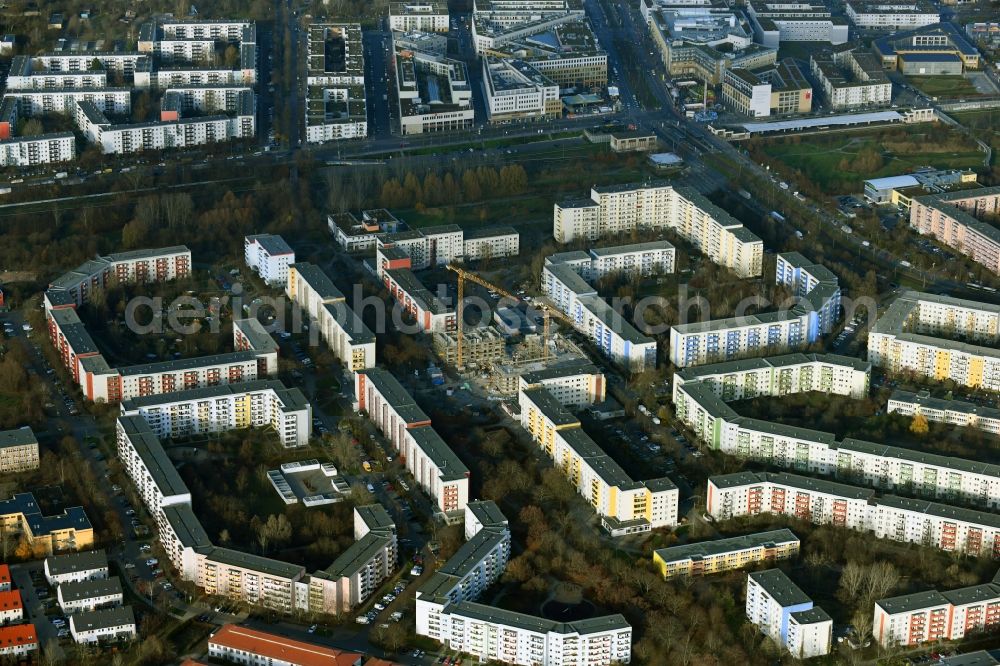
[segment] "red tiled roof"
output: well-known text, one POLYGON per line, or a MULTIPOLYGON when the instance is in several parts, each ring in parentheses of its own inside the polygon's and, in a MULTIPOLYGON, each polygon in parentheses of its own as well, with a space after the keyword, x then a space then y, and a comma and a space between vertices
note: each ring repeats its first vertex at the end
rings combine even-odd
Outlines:
POLYGON ((354 653, 287 638, 279 635, 230 624, 222 627, 209 640, 209 645, 217 645, 247 652, 301 666, 352 666, 360 661, 362 654, 354 653))
POLYGON ((12 626, 0 627, 0 649, 18 646, 37 645, 37 635, 33 624, 21 624, 12 626))
POLYGON ((0 564, 0 585, 5 584, 11 583, 11 578, 8 564, 0 564))
POLYGON ((0 612, 8 611, 16 609, 23 609, 20 591, 14 590, 10 591, 0 591, 0 612))

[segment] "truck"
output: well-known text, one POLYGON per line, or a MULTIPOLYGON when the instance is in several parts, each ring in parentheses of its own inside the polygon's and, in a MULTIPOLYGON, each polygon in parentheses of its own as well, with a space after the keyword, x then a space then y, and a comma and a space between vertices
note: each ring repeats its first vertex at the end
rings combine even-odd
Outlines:
POLYGON ((781 222, 785 222, 785 217, 777 211, 773 210, 770 213, 770 217, 776 221, 781 222))

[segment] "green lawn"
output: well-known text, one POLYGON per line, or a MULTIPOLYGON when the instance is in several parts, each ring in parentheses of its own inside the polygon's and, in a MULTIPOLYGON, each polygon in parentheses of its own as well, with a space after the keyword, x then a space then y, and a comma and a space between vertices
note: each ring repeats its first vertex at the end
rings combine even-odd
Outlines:
POLYGON ((782 163, 794 171, 800 172, 824 191, 831 194, 859 191, 864 179, 909 173, 918 166, 930 166, 940 169, 982 168, 984 156, 971 141, 957 134, 947 144, 921 143, 918 129, 914 128, 909 138, 911 148, 898 148, 896 142, 881 142, 873 136, 840 133, 805 137, 798 143, 779 140, 765 143, 762 148, 768 157, 782 163), (876 169, 865 169, 855 162, 860 153, 874 150, 882 155, 882 164, 876 169))
POLYGON ((911 76, 906 79, 914 87, 924 92, 928 96, 947 99, 957 98, 976 97, 982 95, 977 90, 972 82, 963 76, 911 76))
POLYGON ((459 224, 464 228, 513 223, 517 226, 523 226, 523 223, 547 217, 550 225, 553 202, 551 198, 540 196, 529 196, 506 199, 496 199, 483 203, 475 203, 436 207, 403 209, 399 213, 399 217, 406 220, 407 225, 413 228, 419 228, 443 224, 459 224))

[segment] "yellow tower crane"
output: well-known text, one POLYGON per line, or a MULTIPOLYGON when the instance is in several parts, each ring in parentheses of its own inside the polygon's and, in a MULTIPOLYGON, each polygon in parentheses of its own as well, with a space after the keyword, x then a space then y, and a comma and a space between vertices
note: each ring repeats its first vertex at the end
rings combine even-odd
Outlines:
MULTIPOLYGON (((466 279, 470 280, 507 298, 521 302, 526 302, 523 298, 515 295, 472 272, 449 263, 446 267, 458 275, 458 286, 457 293, 458 303, 456 315, 457 319, 457 368, 464 368, 463 346, 464 284, 466 279)), ((545 304, 540 303, 536 304, 532 303, 531 306, 540 309, 543 315, 543 361, 548 362, 548 345, 550 329, 550 317, 555 316, 572 327, 575 322, 561 312, 545 304)))

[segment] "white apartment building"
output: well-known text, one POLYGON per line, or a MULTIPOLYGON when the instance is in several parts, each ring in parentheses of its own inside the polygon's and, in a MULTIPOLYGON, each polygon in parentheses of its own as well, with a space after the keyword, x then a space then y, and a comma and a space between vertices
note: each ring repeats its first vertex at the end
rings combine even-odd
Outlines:
POLYGON ((434 503, 437 510, 446 517, 464 509, 469 499, 469 470, 431 427, 431 420, 419 407, 410 395, 392 374, 382 368, 368 368, 355 372, 355 395, 357 411, 366 413, 378 430, 383 433, 404 460, 407 468, 434 503))
POLYGON ((811 330, 809 336, 829 334, 839 317, 841 302, 841 292, 838 278, 826 267, 808 260, 798 252, 787 252, 776 255, 776 284, 788 287, 799 301, 810 313, 809 325, 811 330))
POLYGON ((53 72, 74 71, 78 72, 91 70, 95 60, 99 61, 102 67, 107 71, 130 76, 148 64, 149 56, 135 51, 70 51, 68 52, 49 52, 33 56, 29 59, 44 70, 53 72))
POLYGON ((438 225, 419 229, 385 234, 377 238, 377 245, 379 249, 394 247, 404 251, 411 261, 411 270, 419 270, 439 266, 443 266, 461 259, 465 250, 463 229, 456 224, 438 225))
POLYGON ((968 635, 996 631, 1000 622, 1000 585, 989 583, 942 592, 930 590, 880 600, 875 603, 872 632, 878 644, 884 647, 905 647, 940 641, 961 640, 968 635))
POLYGON ((123 593, 120 578, 113 578, 64 583, 59 585, 57 589, 57 600, 62 611, 67 614, 92 611, 100 608, 114 606, 121 606, 123 602, 123 593))
POLYGON ((665 580, 681 576, 704 576, 743 568, 761 563, 790 559, 798 555, 800 548, 800 540, 790 529, 781 529, 735 537, 717 539, 668 547, 655 550, 652 559, 665 580))
POLYGON ((295 254, 291 247, 280 236, 269 234, 259 234, 244 237, 244 257, 246 265, 253 269, 268 284, 286 285, 288 278, 289 266, 295 263, 295 254))
POLYGON ((27 623, 4 627, 0 627, 0 657, 25 657, 40 648, 34 624, 27 623))
POLYGON ((880 61, 873 54, 856 50, 845 51, 831 56, 824 54, 812 54, 810 58, 810 70, 818 82, 823 95, 832 109, 838 110, 889 106, 892 98, 892 84, 886 75, 880 61))
POLYGON ((853 0, 846 3, 846 15, 858 29, 897 32, 919 28, 941 22, 941 15, 930 1, 924 0, 894 1, 874 0, 853 0))
POLYGON ((595 240, 603 236, 626 234, 639 230, 671 229, 708 256, 712 261, 728 268, 741 277, 759 277, 762 269, 763 243, 737 220, 693 190, 685 187, 676 188, 666 182, 656 181, 648 183, 593 187, 589 200, 573 200, 555 204, 553 235, 558 243, 567 243, 579 238, 595 240))
POLYGON ((740 473, 710 477, 708 484, 706 503, 707 512, 718 519, 766 513, 792 516, 818 524, 830 524, 872 534, 878 538, 935 547, 948 552, 996 558, 1000 556, 1000 519, 994 514, 921 500, 888 495, 880 497, 871 489, 783 473, 740 473))
POLYGON ((29 426, 25 426, 18 429, 4 431, 0 431, 0 473, 15 473, 37 469, 39 465, 39 451, 37 439, 29 426))
POLYGON ((106 642, 135 639, 137 633, 134 615, 130 606, 121 606, 112 608, 76 613, 69 617, 69 626, 70 634, 76 644, 106 642))
POLYGON ((375 365, 375 336, 348 304, 345 297, 319 267, 313 264, 301 262, 290 265, 285 291, 295 304, 307 313, 319 330, 322 337, 340 361, 352 372, 375 365))
POLYGON ((996 391, 1000 389, 1000 353, 993 346, 1000 329, 1000 306, 945 296, 909 291, 897 298, 871 328, 868 341, 868 355, 872 364, 884 368, 890 373, 911 372, 940 381, 950 380, 959 385, 996 391), (959 334, 970 342, 959 342, 950 338, 959 334))
POLYGON ((826 612, 813 604, 812 600, 778 568, 749 573, 747 581, 745 610, 748 620, 776 643, 798 659, 805 659, 829 654, 832 643, 832 620, 826 612))
POLYGON ((984 215, 997 213, 1000 209, 1000 186, 948 192, 913 198, 910 207, 910 227, 921 234, 930 235, 940 242, 957 250, 996 274, 1000 274, 1000 231, 990 224, 977 219, 984 215))
POLYGON ((89 101, 104 113, 119 114, 128 114, 131 110, 131 90, 127 88, 67 88, 63 89, 33 89, 9 91, 3 97, 17 102, 19 114, 28 117, 49 114, 55 114, 75 116, 78 102, 89 101))
POLYGON ((489 122, 494 124, 516 121, 552 119, 561 116, 562 106, 559 96, 559 86, 532 65, 522 60, 503 59, 490 56, 482 58, 484 88, 486 95, 487 111, 489 122))
POLYGON ((672 326, 670 334, 670 361, 679 368, 739 359, 762 354, 780 354, 804 347, 816 341, 819 336, 810 337, 809 313, 799 306, 794 306, 789 310, 755 314, 672 326))
POLYGON ((166 89, 179 87, 196 86, 251 86, 256 84, 256 69, 224 69, 212 67, 197 67, 180 64, 161 66, 154 70, 135 73, 136 87, 141 88, 166 89))
POLYGON ((519 241, 519 233, 515 228, 506 226, 498 227, 483 227, 470 231, 463 231, 463 253, 465 261, 474 261, 500 259, 519 255, 520 248, 519 241))
POLYGON ((836 45, 846 43, 849 38, 849 26, 843 18, 832 15, 829 7, 821 2, 811 2, 803 0, 751 0, 746 6, 747 15, 750 20, 756 42, 767 47, 778 48, 781 42, 794 41, 825 42, 836 45))
POLYGON ((306 142, 311 143, 366 137, 368 133, 362 33, 360 24, 324 23, 313 23, 308 26, 307 40, 305 112, 306 142))
POLYGON ((0 166, 11 166, 22 167, 72 161, 76 157, 75 146, 75 135, 71 132, 34 136, 9 138, 5 140, 0 140, 0 166))
POLYGON ((192 498, 189 490, 183 482, 150 425, 140 416, 120 416, 116 422, 116 439, 119 458, 125 471, 135 486, 137 492, 143 503, 155 517, 164 507, 191 503, 192 498))
POLYGON ((94 550, 50 556, 45 559, 43 568, 46 579, 50 585, 55 586, 65 583, 102 579, 106 579, 109 573, 107 556, 104 550, 94 550))
POLYGON ((518 394, 522 426, 560 469, 564 471, 581 496, 587 500, 601 518, 602 526, 612 537, 676 525, 679 494, 677 487, 666 477, 642 482, 635 481, 584 432, 578 419, 554 398, 546 387, 522 389, 518 394))
POLYGON ((389 2, 389 29, 395 31, 408 32, 412 31, 425 32, 440 32, 445 33, 449 31, 449 14, 447 4, 444 0, 407 0, 389 2))
POLYGON ((255 380, 130 399, 121 402, 121 415, 126 416, 140 416, 146 420, 158 438, 179 437, 223 432, 235 429, 270 426, 274 430, 283 446, 290 448, 307 445, 311 434, 312 412, 311 406, 298 388, 287 388, 279 380, 255 380))
POLYGON ((589 262, 580 261, 575 253, 563 253, 547 257, 542 270, 541 281, 542 290, 555 306, 572 320, 575 328, 589 338, 603 354, 621 365, 630 372, 640 372, 647 368, 656 368, 657 350, 656 340, 641 333, 621 314, 600 297, 581 275, 584 270, 590 273, 601 269, 590 269, 595 264, 604 268, 615 265, 614 260, 604 263, 602 255, 598 254, 589 262))
POLYGON ((22 55, 14 57, 11 62, 11 66, 7 81, 7 89, 12 91, 27 90, 56 89, 107 88, 107 74, 103 67, 96 69, 89 67, 78 70, 53 70, 46 67, 43 61, 22 55))
POLYGON ((932 398, 927 390, 916 393, 896 389, 890 396, 886 411, 912 417, 919 414, 925 417, 928 421, 944 423, 955 426, 975 428, 996 435, 1000 435, 1000 410, 960 400, 932 398))
POLYGON ((382 283, 402 310, 423 333, 454 331, 457 326, 457 314, 455 308, 446 304, 436 295, 426 288, 409 267, 388 268, 386 261, 401 263, 408 267, 410 259, 402 252, 393 247, 378 250, 378 265, 382 283))
POLYGON ((493 502, 470 502, 465 509, 465 529, 467 541, 416 593, 416 633, 442 643, 448 649, 470 654, 481 660, 515 664, 583 666, 628 663, 631 657, 631 628, 620 614, 569 623, 558 623, 543 618, 501 610, 473 601, 499 578, 509 560, 510 534, 506 519, 493 502))
POLYGON ((150 150, 162 150, 170 148, 187 148, 239 139, 255 137, 255 116, 252 105, 243 109, 235 116, 204 116, 126 125, 112 125, 103 113, 93 113, 98 110, 84 102, 78 104, 77 121, 85 135, 101 147, 103 154, 128 154, 150 150))
POLYGON ((571 360, 552 364, 546 368, 521 374, 518 378, 518 391, 536 388, 545 388, 560 405, 576 409, 581 409, 604 401, 606 397, 607 382, 605 376, 595 365, 585 360, 571 360))

